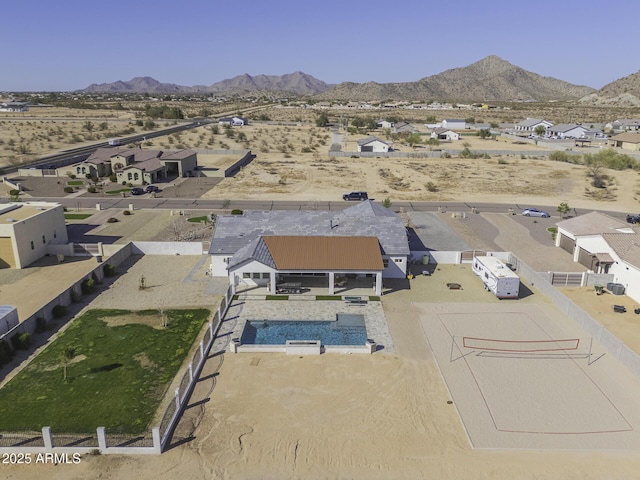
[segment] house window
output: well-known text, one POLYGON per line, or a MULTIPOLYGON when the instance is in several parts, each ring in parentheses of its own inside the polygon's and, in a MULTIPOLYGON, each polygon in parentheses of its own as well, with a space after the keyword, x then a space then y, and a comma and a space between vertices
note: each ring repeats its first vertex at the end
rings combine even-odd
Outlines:
POLYGON ((262 279, 268 279, 270 278, 270 274, 268 273, 262 273, 262 279))
POLYGON ((129 172, 128 175, 128 180, 132 180, 133 176, 132 177, 132 173, 129 172))
POLYGON ((223 258, 223 263, 227 264, 229 263, 230 257, 227 257, 223 258))
POLYGON ((485 272, 484 275, 487 280, 489 277, 487 272, 485 272))
POLYGON ((45 235, 42 235, 42 243, 45 244, 46 244, 46 242, 45 235))
POLYGON ((34 244, 34 243, 32 240, 30 243, 31 250, 34 250, 35 249, 34 244))
POLYGON ((385 269, 388 268, 389 264, 389 260, 387 259, 383 259, 383 266, 385 269))
POLYGON ((393 260, 395 261, 393 262, 398 263, 402 263, 402 259, 398 258, 397 258, 393 260))
POLYGON ((136 182, 139 178, 139 174, 137 172, 135 173, 134 174, 134 180, 136 180, 136 182))
POLYGON ((243 277, 244 279, 248 279, 251 278, 251 274, 248 272, 243 272, 243 277))
POLYGON ((77 174, 80 174, 81 172, 81 168, 79 167, 77 167, 77 174))
POLYGON ((54 239, 58 237, 57 236, 56 230, 54 230, 53 235, 53 237, 54 239))
POLYGON ((261 274, 259 273, 253 273, 252 276, 253 279, 259 279, 261 278, 261 274))

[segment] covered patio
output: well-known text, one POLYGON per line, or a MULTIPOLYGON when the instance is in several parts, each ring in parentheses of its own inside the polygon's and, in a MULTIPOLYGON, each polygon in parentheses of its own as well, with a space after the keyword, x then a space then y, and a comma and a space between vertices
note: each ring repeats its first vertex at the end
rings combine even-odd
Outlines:
POLYGON ((265 286, 270 293, 302 294, 323 289, 330 295, 349 293, 355 289, 364 290, 371 294, 380 295, 382 288, 382 272, 384 268, 380 247, 376 237, 277 236, 260 237, 234 256, 229 264, 230 279, 239 289, 265 286))

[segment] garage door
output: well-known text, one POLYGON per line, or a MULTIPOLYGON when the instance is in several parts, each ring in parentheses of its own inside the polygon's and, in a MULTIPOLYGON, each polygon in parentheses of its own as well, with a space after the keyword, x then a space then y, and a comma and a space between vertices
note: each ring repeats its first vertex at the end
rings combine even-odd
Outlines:
POLYGON ((572 239, 564 235, 560 234, 560 238, 559 245, 562 249, 573 255, 575 247, 575 240, 572 239))

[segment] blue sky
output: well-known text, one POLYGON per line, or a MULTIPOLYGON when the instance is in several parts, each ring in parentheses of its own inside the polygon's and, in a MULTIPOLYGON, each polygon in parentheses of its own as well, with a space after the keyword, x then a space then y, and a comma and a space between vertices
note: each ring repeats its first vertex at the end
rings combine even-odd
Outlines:
POLYGON ((112 0, 103 2, 68 0, 18 0, 5 2, 2 7, 0 91, 73 91, 93 84, 150 76, 162 82, 184 85, 208 85, 243 73, 279 75, 300 70, 328 83, 376 81, 380 83, 414 81, 452 68, 463 67, 493 54, 534 73, 597 88, 640 70, 640 56, 634 53, 637 46, 637 22, 640 17, 640 1, 622 0, 613 9, 593 0, 569 0, 532 2, 465 0, 450 2, 426 0, 383 1, 331 0, 311 2, 283 0, 147 0, 112 0))

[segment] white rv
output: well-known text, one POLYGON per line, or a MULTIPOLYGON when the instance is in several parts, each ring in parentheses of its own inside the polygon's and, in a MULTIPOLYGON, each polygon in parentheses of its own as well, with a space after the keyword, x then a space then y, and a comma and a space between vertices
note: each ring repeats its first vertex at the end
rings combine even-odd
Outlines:
POLYGON ((117 138, 113 138, 108 140, 108 145, 113 146, 120 146, 121 144, 121 140, 117 138))
POLYGON ((480 277, 484 284, 486 290, 491 291, 494 295, 500 299, 507 298, 518 298, 520 282, 518 275, 509 268, 501 261, 498 258, 490 256, 477 256, 473 258, 472 268, 474 273, 480 277))

